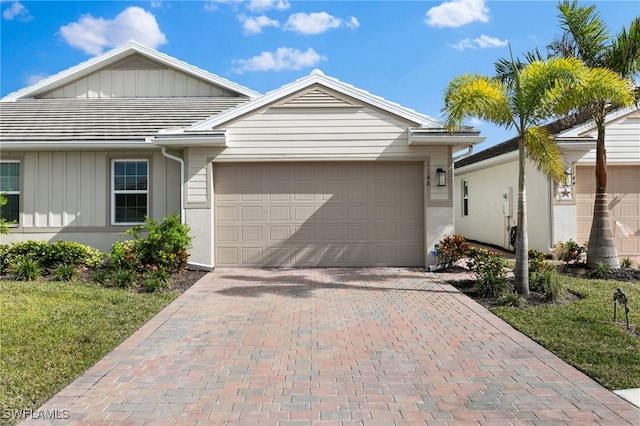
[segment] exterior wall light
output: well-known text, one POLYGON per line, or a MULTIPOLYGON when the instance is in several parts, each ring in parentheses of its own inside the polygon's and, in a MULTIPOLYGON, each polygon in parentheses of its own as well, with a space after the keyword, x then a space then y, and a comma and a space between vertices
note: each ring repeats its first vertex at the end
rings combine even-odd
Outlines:
POLYGON ((447 178, 446 174, 446 170, 442 169, 443 168, 438 168, 436 171, 436 178, 437 186, 446 186, 447 178))

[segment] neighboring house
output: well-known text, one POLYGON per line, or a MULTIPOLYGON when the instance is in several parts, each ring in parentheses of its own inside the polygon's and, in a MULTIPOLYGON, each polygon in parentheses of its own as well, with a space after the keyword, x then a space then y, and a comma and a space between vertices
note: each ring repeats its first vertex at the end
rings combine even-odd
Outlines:
POLYGON ((2 210, 3 216, 18 222, 1 241, 71 239, 106 251, 122 232, 148 215, 156 220, 178 211, 193 235, 190 263, 201 268, 271 266, 425 266, 434 263, 433 247, 445 233, 453 233, 452 152, 483 141, 476 129, 468 128, 451 135, 440 122, 315 71, 301 79, 263 95, 133 42, 128 43, 8 96, 0 101, 0 190, 7 193, 11 203, 2 210))
MULTIPOLYGON (((528 161, 526 165, 526 188, 529 247, 548 253, 554 244, 572 239, 582 244, 589 240, 595 194, 595 151, 597 130, 593 120, 553 132, 562 152, 567 172, 567 181, 555 186, 528 161)), ((518 154, 516 138, 455 162, 456 209, 456 232, 470 239, 510 249, 509 230, 517 222, 518 170, 518 154)), ((640 257, 640 111, 636 108, 613 111, 606 118, 606 139, 608 182, 608 198, 619 257, 640 257)))

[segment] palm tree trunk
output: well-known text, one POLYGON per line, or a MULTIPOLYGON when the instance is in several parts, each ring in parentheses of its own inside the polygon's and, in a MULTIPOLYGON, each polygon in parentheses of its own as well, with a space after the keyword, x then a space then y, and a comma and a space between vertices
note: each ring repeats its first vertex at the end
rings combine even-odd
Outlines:
POLYGON ((590 232, 587 254, 587 266, 593 268, 600 264, 606 265, 612 269, 616 269, 620 268, 620 264, 614 236, 607 198, 607 174, 604 123, 598 123, 598 131, 596 151, 596 197, 594 202, 593 219, 590 232))
POLYGON ((516 239, 516 262, 514 274, 515 276, 515 286, 517 293, 524 297, 529 297, 528 244, 527 218, 526 207, 525 163, 525 139, 523 134, 519 139, 518 143, 519 147, 519 169, 518 192, 517 228, 516 239))

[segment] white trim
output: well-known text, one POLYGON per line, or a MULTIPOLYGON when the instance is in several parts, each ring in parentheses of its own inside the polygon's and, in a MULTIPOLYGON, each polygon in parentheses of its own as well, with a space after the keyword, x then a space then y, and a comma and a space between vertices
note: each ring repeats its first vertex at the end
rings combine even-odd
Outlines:
POLYGON ((116 222, 116 201, 115 199, 117 194, 146 194, 146 216, 149 216, 150 194, 150 163, 149 159, 139 158, 140 159, 132 158, 112 158, 110 167, 111 173, 110 179, 111 185, 110 189, 111 207, 111 213, 110 224, 113 226, 123 226, 136 225, 144 222, 145 221, 135 222, 116 222), (146 190, 122 190, 116 191, 115 186, 115 162, 125 163, 130 162, 145 162, 147 165, 147 186, 146 190))
POLYGON ((307 76, 279 88, 249 102, 210 118, 196 123, 185 129, 187 131, 200 131, 214 129, 242 116, 255 112, 292 94, 316 84, 324 86, 330 89, 405 119, 425 128, 443 128, 443 124, 432 118, 379 97, 333 78, 326 76, 319 70, 315 70, 307 76))
POLYGON ((208 82, 242 94, 252 99, 258 97, 260 93, 252 90, 211 73, 150 48, 131 40, 113 49, 72 67, 46 78, 35 84, 19 90, 8 95, 1 99, 0 102, 13 102, 19 99, 33 97, 49 91, 94 72, 133 53, 137 53, 164 65, 181 71, 208 82))
POLYGON ((477 170, 486 168, 498 165, 512 161, 517 160, 519 151, 516 148, 516 150, 508 152, 504 154, 490 158, 460 167, 455 169, 457 175, 464 173, 472 172, 477 170))
MULTIPOLYGON (((558 138, 566 138, 577 137, 582 135, 587 132, 596 130, 596 126, 594 120, 589 120, 584 123, 575 126, 571 128, 556 134, 555 137, 558 138)), ((626 115, 639 110, 638 105, 633 107, 625 108, 618 109, 609 113, 605 118, 605 125, 610 122, 618 119, 626 115)))

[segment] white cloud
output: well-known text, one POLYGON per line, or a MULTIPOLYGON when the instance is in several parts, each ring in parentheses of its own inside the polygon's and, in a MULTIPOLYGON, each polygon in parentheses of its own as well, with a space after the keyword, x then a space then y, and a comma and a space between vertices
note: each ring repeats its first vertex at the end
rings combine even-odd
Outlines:
POLYGON ((343 27, 354 29, 359 27, 359 23, 356 17, 352 17, 348 20, 344 20, 333 16, 325 12, 320 12, 318 13, 312 13, 308 14, 304 13, 299 13, 293 14, 289 17, 285 26, 285 30, 307 35, 318 34, 325 32, 331 29, 343 27))
POLYGON ((488 14, 489 9, 485 4, 485 0, 453 0, 432 8, 428 10, 426 14, 427 18, 425 21, 428 25, 436 27, 459 27, 475 21, 488 22, 489 20, 488 14))
POLYGON ((48 75, 41 73, 37 73, 39 74, 35 74, 27 76, 26 80, 28 85, 32 85, 37 83, 42 80, 48 77, 48 75))
POLYGON ((284 10, 289 9, 291 5, 288 0, 250 0, 247 9, 254 12, 264 11, 272 9, 280 10, 284 10))
POLYGON ((479 48, 489 48, 502 47, 508 44, 508 40, 503 40, 485 35, 482 35, 478 38, 474 39, 474 43, 475 42, 479 48))
POLYGON ((248 17, 241 14, 238 18, 242 24, 245 33, 250 34, 256 34, 261 33, 264 27, 279 27, 280 23, 276 20, 271 19, 264 15, 256 17, 248 17))
POLYGON ((204 9, 207 11, 213 11, 217 10, 222 6, 227 5, 231 8, 235 10, 240 3, 244 0, 210 0, 205 4, 204 9))
POLYGON ((22 3, 18 2, 13 2, 8 8, 4 10, 3 14, 3 18, 7 20, 12 20, 16 19, 25 22, 32 20, 33 18, 28 10, 22 3))
POLYGON ((162 6, 162 0, 158 0, 156 1, 151 1, 150 6, 153 8, 158 8, 162 6))
POLYGON ((274 52, 263 52, 259 55, 248 59, 242 59, 235 61, 239 66, 233 71, 240 73, 247 71, 270 71, 293 70, 299 70, 303 68, 312 67, 316 65, 327 58, 319 54, 310 48, 303 52, 297 49, 281 47, 274 52))
POLYGON ((84 15, 77 21, 61 27, 60 32, 65 40, 72 46, 80 49, 86 53, 95 55, 101 53, 103 49, 117 46, 130 40, 134 40, 149 47, 154 48, 167 42, 165 35, 161 32, 154 15, 138 7, 128 7, 112 20, 101 18, 95 18, 90 15, 84 15))
POLYGON ((494 48, 506 46, 509 42, 507 40, 503 40, 485 35, 481 35, 481 36, 472 40, 468 39, 462 39, 457 43, 450 46, 458 50, 473 49, 477 49, 494 48))

